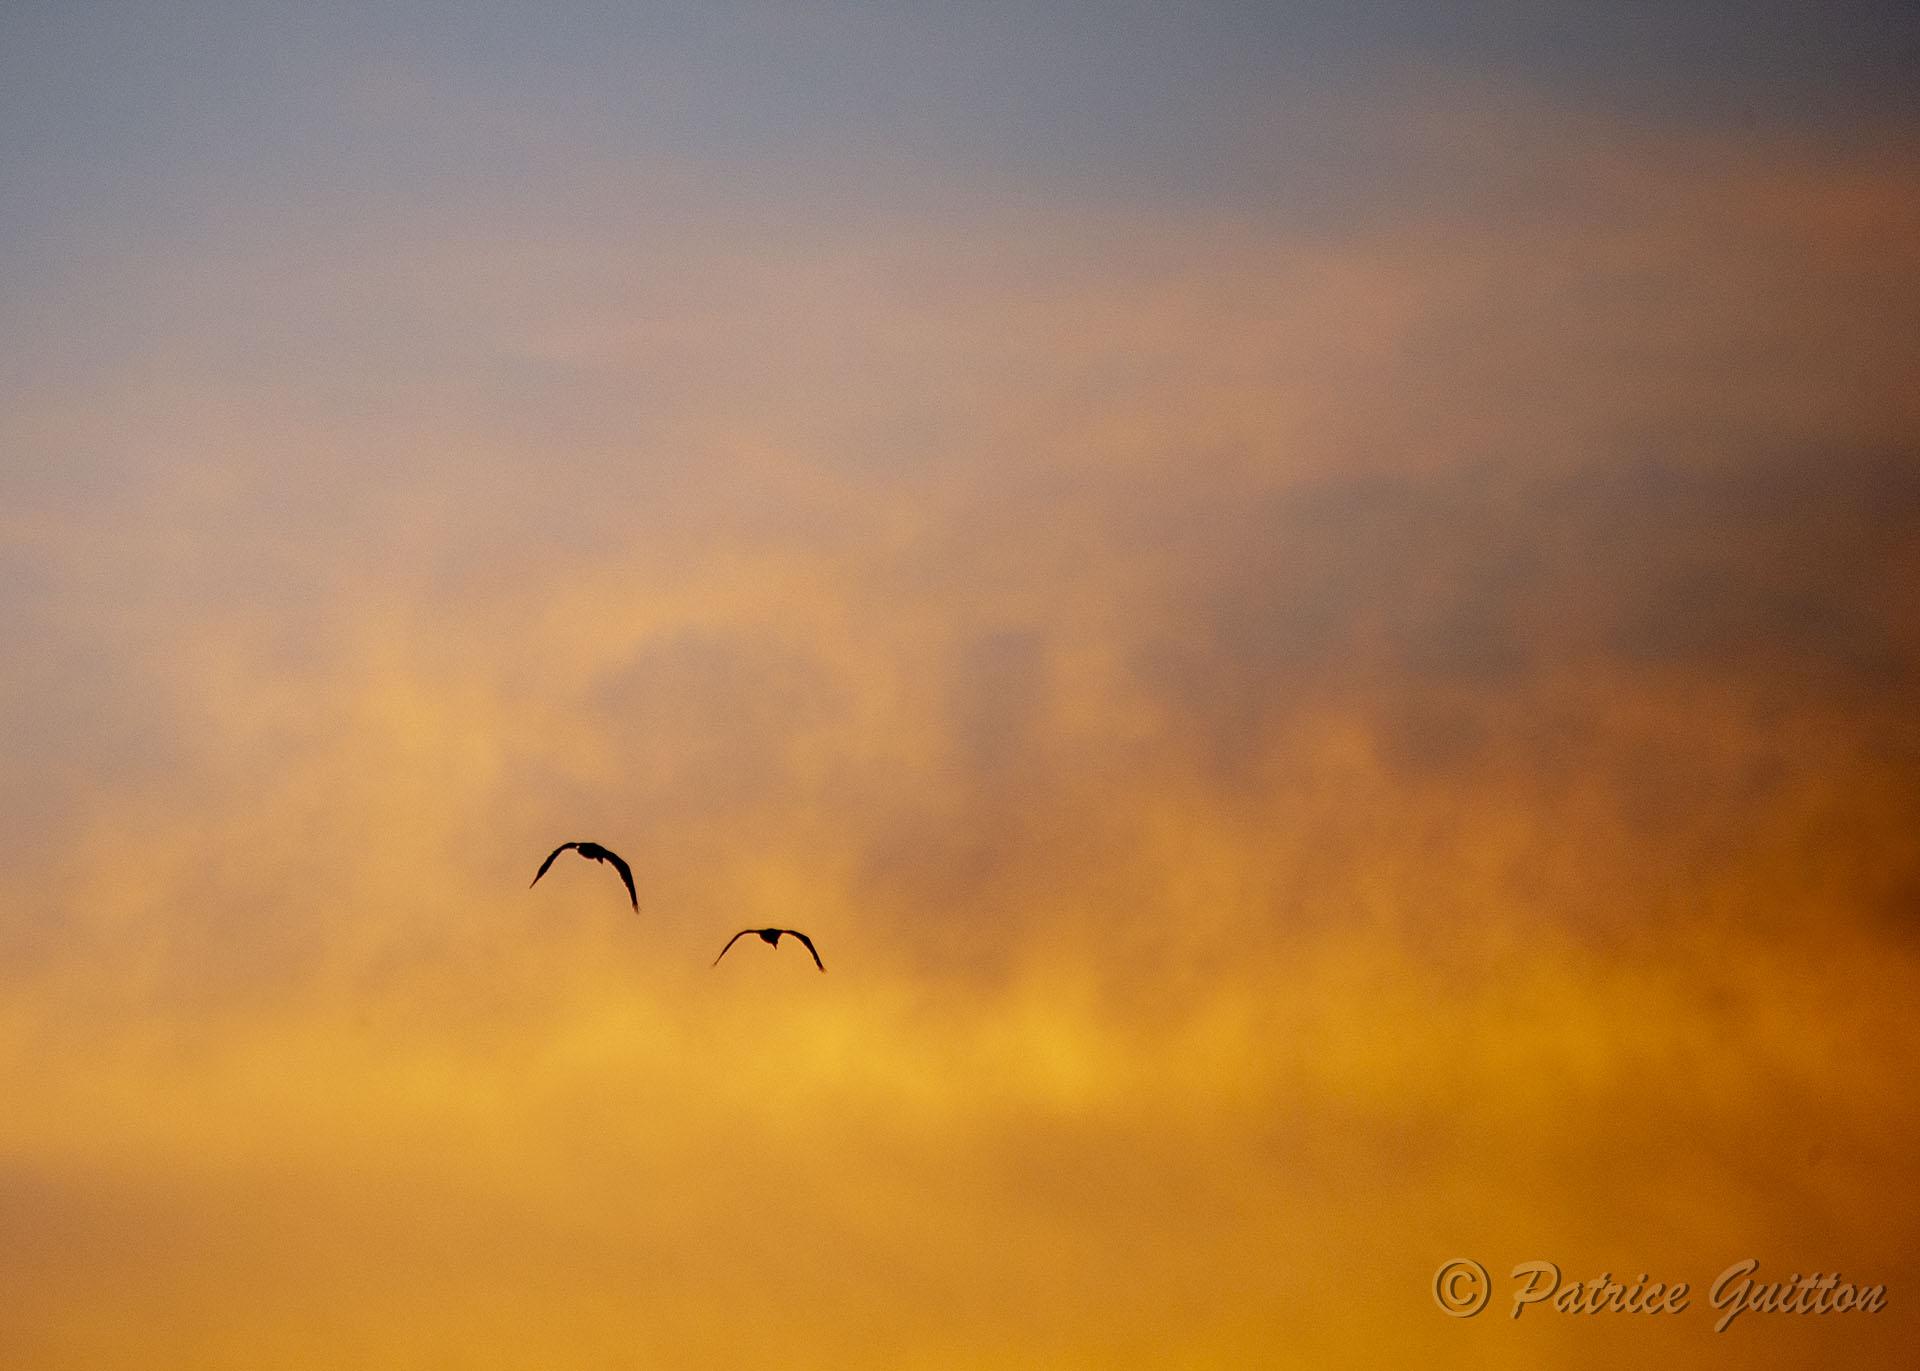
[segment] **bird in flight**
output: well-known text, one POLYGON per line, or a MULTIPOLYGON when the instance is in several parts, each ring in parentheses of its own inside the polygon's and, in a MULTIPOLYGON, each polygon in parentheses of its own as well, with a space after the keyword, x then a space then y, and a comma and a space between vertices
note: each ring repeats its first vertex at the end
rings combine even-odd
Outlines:
POLYGON ((629 864, 617 854, 595 842, 567 842, 556 848, 541 865, 529 888, 538 882, 561 853, 570 849, 575 850, 584 858, 610 863, 618 873, 629 895, 633 908, 637 911, 637 896, 629 864))
POLYGON ((751 934, 756 935, 769 945, 777 948, 780 936, 791 935, 804 945, 821 971, 825 969, 811 939, 804 933, 794 929, 766 928, 762 929, 745 929, 733 935, 712 965, 717 965, 739 938, 751 934))

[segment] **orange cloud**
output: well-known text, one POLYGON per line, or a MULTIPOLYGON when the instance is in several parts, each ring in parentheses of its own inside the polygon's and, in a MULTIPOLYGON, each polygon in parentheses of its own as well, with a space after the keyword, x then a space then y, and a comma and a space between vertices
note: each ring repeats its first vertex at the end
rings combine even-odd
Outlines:
POLYGON ((1590 129, 1564 158, 1526 149, 1534 186, 1413 204, 1331 237, 1202 214, 1144 223, 1095 207, 782 245, 732 223, 581 233, 560 249, 478 221, 449 246, 431 224, 374 253, 336 236, 243 250, 151 287, 171 328, 138 365, 43 398, 5 423, 38 450, 99 453, 97 471, 45 482, 0 528, 37 652, 0 681, 24 720, 0 758, 39 838, 1 878, 0 978, 1 1323, 22 1365, 727 1365, 1610 1364, 1640 1356, 1899 1365, 1910 1316, 1765 1326, 1443 1317, 1427 1285, 1449 1257, 1706 1281, 1741 1256, 1911 1286, 1912 956, 1914 630, 1894 587, 1916 562, 1907 347, 1912 170, 1667 143, 1633 156, 1590 129), (642 911, 585 864, 525 883, 555 841, 606 840, 635 861, 642 911), (829 974, 785 948, 707 965, 727 934, 763 922, 809 929, 829 974))

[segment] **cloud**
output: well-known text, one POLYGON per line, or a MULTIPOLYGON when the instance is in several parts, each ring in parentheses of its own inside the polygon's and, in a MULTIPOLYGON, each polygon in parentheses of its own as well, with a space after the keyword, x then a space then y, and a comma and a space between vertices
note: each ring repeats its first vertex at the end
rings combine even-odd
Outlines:
MULTIPOLYGON (((952 221, 789 203, 774 229, 695 204, 652 219, 642 176, 534 212, 390 218, 376 244, 331 220, 295 232, 269 212, 110 277, 132 289, 137 345, 18 395, 4 432, 40 459, 7 473, 5 609, 33 647, 0 678, 14 730, 0 759, 17 811, 0 924, 0 1202, 22 1262, 0 1277, 0 1320, 44 1366, 150 1364, 156 1345, 200 1364, 463 1355, 474 1364, 971 1365, 986 1360, 1331 1361, 1359 1346, 1424 1362, 1580 1362, 1619 1334, 1542 1322, 1467 1344, 1424 1293, 1442 1259, 1660 1265, 1698 1282, 1745 1253, 1912 1280, 1898 1206, 1909 1162, 1915 751, 1905 709, 1917 648, 1899 587, 1916 557, 1906 341, 1913 168, 1890 155, 1834 164, 1712 135, 1548 118, 1538 140, 1488 147, 1470 110, 1415 140, 1445 162, 1332 231, 1214 207, 974 204, 952 221), (605 840, 634 860, 643 910, 585 864, 524 884, 553 842, 605 840), (732 929, 767 921, 811 930, 829 975, 782 949, 705 965, 732 929)), ((1907 1324, 1852 1331, 1891 1365, 1907 1324)), ((1777 1335, 1742 1354, 1791 1365, 1806 1349, 1777 1335)), ((1694 1354, 1703 1320, 1646 1337, 1694 1354)))

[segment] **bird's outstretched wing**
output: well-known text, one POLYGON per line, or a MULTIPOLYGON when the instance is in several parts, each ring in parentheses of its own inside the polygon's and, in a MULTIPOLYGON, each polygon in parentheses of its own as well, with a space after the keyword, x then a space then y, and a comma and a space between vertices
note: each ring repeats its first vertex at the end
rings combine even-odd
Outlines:
POLYGON ((813 958, 818 968, 824 973, 825 968, 812 941, 806 934, 796 930, 784 930, 798 939, 806 948, 813 958))
POLYGON ((723 948, 721 953, 716 957, 712 965, 717 966, 718 962, 722 959, 740 937, 753 933, 757 933, 758 930, 744 929, 734 935, 723 948))
POLYGON ((571 849, 575 849, 580 845, 576 842, 567 842, 556 848, 545 860, 541 865, 529 888, 537 883, 540 878, 544 876, 556 858, 563 852, 571 849))
POLYGON ((607 859, 614 867, 620 876, 629 895, 631 904, 637 913, 637 896, 629 864, 617 854, 608 849, 603 849, 607 859))

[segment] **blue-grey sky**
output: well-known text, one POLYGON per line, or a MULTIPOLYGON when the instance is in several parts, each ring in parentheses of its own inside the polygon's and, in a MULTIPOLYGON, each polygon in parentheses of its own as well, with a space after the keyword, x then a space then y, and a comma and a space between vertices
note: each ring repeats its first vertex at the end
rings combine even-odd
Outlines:
POLYGON ((420 186, 420 177, 444 177, 456 187, 560 174, 581 157, 699 160, 722 172, 763 176, 797 164, 808 172, 1011 190, 1232 196, 1264 204, 1275 192, 1249 131, 1288 143, 1299 130, 1261 123, 1292 112, 1314 117, 1309 143, 1339 136, 1328 124, 1350 125, 1359 148, 1384 111, 1440 93, 1481 96, 1495 109, 1521 91, 1630 120, 1816 130, 1837 138, 1911 120, 1919 22, 1906 4, 1767 4, 1678 5, 912 5, 877 13, 861 5, 427 6, 16 6, 6 16, 4 124, 10 222, 86 211, 104 193, 138 198, 157 219, 223 187, 279 195, 420 186))

